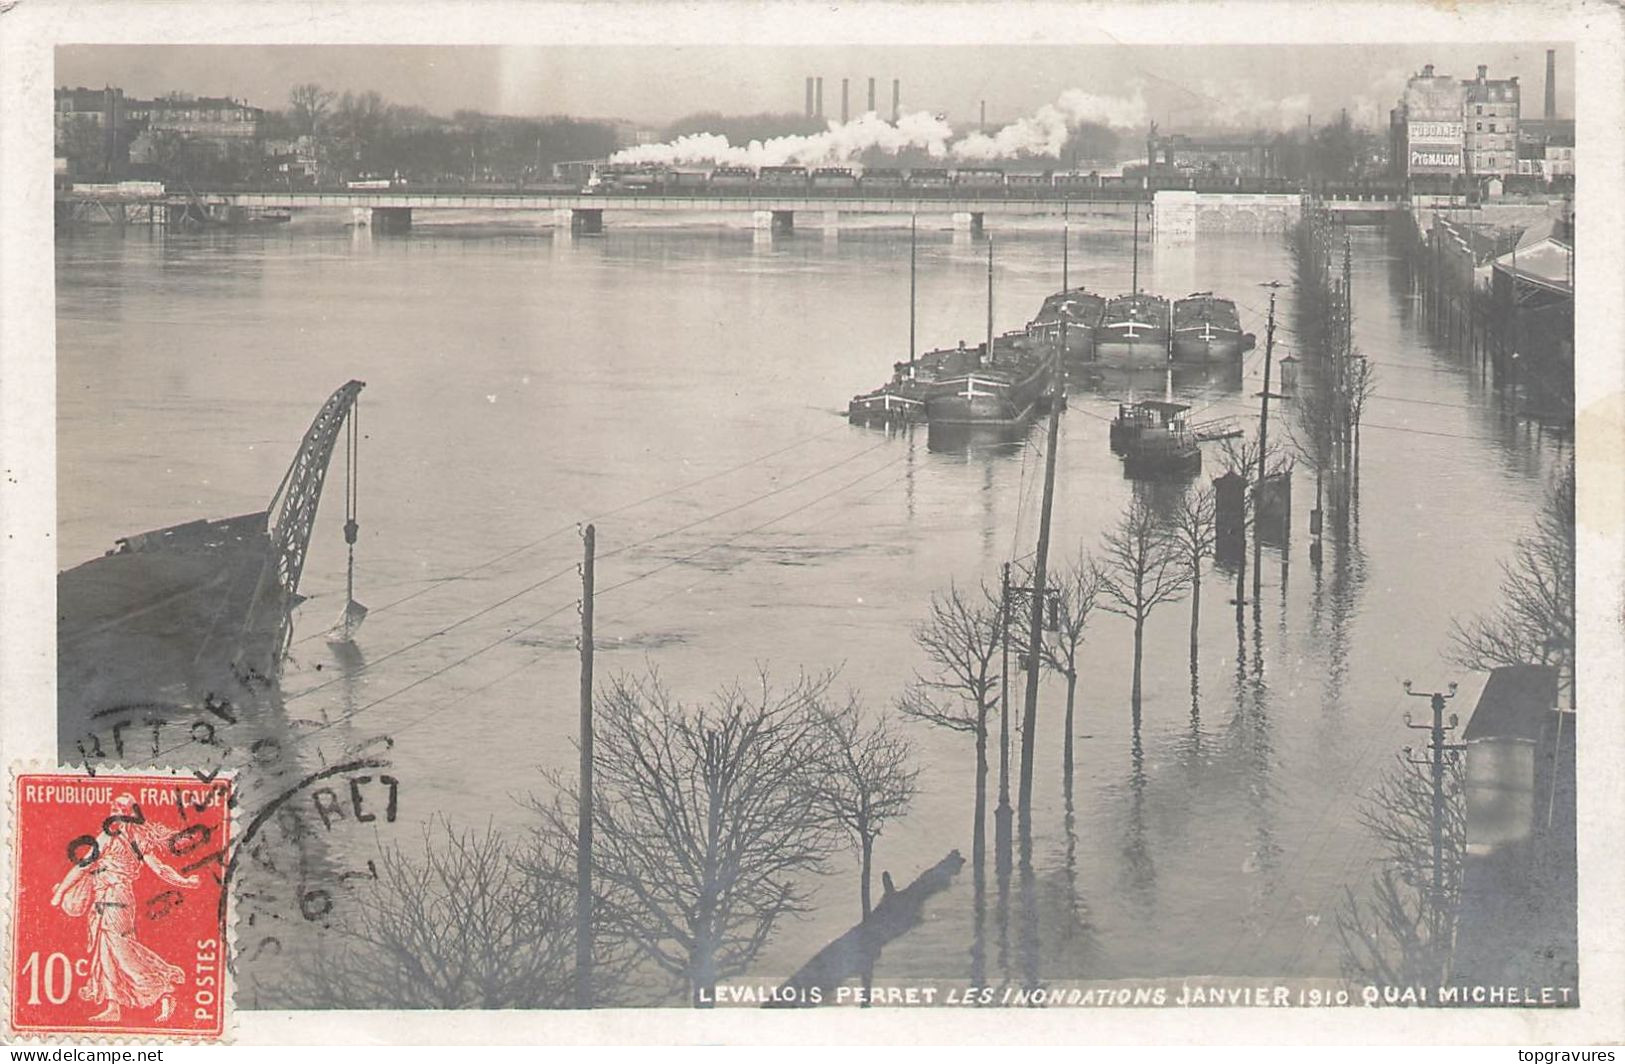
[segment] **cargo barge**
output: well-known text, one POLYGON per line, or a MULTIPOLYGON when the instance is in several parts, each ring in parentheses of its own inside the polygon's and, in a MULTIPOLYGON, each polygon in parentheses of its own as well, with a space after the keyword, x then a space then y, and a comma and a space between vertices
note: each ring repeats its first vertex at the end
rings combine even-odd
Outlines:
POLYGON ((1168 299, 1147 293, 1138 292, 1113 299, 1107 304, 1095 341, 1095 360, 1103 365, 1125 368, 1166 366, 1169 357, 1170 321, 1168 299))
POLYGON ((1028 334, 1042 339, 1052 344, 1059 344, 1064 331, 1065 341, 1064 356, 1070 360, 1085 361, 1094 359, 1097 336, 1107 304, 1105 297, 1081 287, 1054 293, 1045 299, 1037 315, 1027 326, 1028 334))
POLYGON ((1241 329, 1235 303, 1231 300, 1215 297, 1212 292, 1198 292, 1176 301, 1173 308, 1173 323, 1172 356, 1174 361, 1184 363, 1227 362, 1239 360, 1245 352, 1252 349, 1256 342, 1254 335, 1241 329))

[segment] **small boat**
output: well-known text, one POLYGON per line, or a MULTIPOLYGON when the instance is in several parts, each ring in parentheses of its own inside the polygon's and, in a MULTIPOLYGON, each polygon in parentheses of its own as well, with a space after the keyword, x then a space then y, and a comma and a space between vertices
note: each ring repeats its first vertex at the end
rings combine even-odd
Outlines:
POLYGON ((1064 322, 1065 331, 1066 357, 1079 360, 1094 359, 1096 336, 1106 308, 1106 298, 1081 287, 1054 293, 1045 299, 1038 314, 1027 326, 1028 334, 1045 340, 1052 344, 1059 343, 1064 322))
POLYGON ((1198 292, 1176 301, 1173 308, 1172 356, 1175 362, 1190 363, 1235 361, 1256 343, 1255 335, 1242 332, 1234 301, 1216 297, 1210 292, 1198 292))
POLYGON ((1186 419, 1189 405, 1160 400, 1143 400, 1121 404, 1110 428, 1110 447, 1123 458, 1125 475, 1137 479, 1154 479, 1195 474, 1201 469, 1201 453, 1198 439, 1189 429, 1186 419))
POLYGON ((1123 367, 1163 367, 1168 361, 1170 329, 1169 306, 1165 298, 1141 292, 1117 297, 1106 304, 1101 324, 1096 332, 1094 343, 1096 361, 1105 365, 1123 367))

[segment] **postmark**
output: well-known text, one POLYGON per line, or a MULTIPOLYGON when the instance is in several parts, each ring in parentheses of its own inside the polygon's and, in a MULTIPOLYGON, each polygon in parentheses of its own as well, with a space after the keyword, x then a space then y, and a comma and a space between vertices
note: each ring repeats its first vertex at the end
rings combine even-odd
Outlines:
POLYGON ((95 1035, 218 1041, 228 1030, 231 994, 227 968, 229 916, 227 873, 232 836, 232 778, 221 773, 206 781, 191 775, 150 772, 87 773, 63 771, 17 773, 12 780, 10 893, 14 903, 10 940, 8 1027, 18 1035, 95 1035))

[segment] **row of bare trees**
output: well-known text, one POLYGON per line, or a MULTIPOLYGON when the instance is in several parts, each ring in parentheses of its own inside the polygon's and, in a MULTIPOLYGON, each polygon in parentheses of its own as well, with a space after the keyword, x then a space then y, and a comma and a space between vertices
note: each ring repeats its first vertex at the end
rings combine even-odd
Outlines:
MULTIPOLYGON (((780 686, 763 671, 754 682, 728 684, 700 705, 684 704, 654 672, 611 678, 596 697, 593 878, 595 1000, 602 1004, 665 1001, 677 987, 698 1005, 711 999, 717 982, 746 972, 785 920, 809 911, 816 877, 830 870, 834 854, 848 848, 859 861, 861 913, 870 914, 874 845, 889 825, 907 813, 917 788, 912 746, 885 717, 867 712, 856 694, 835 695, 833 673, 801 676, 780 686)), ((443 823, 425 837, 420 851, 386 850, 376 882, 340 919, 330 942, 299 971, 305 999, 330 1008, 562 1008, 574 998, 577 791, 574 780, 555 777, 553 796, 529 801, 537 824, 516 846, 491 827, 474 833, 443 823)))
POLYGON ((1081 650, 1092 618, 1100 611, 1121 616, 1133 625, 1131 709, 1136 730, 1141 718, 1146 625, 1159 607, 1191 595, 1190 645, 1193 658, 1198 646, 1203 571, 1215 547, 1215 496, 1212 488, 1191 486, 1170 507, 1160 508, 1145 495, 1135 495, 1095 552, 1082 550, 1053 577, 1049 593, 1054 600, 1049 635, 1033 654, 1023 625, 1009 623, 1019 611, 1002 602, 1000 589, 985 581, 973 590, 953 585, 933 596, 926 617, 914 634, 926 660, 898 702, 903 715, 971 736, 975 747, 973 861, 985 861, 990 737, 997 714, 1013 710, 1002 702, 1007 688, 1003 649, 1007 639, 1020 667, 1044 667, 1064 679, 1066 688, 1062 760, 1064 777, 1069 785, 1074 771, 1074 733, 1081 650))

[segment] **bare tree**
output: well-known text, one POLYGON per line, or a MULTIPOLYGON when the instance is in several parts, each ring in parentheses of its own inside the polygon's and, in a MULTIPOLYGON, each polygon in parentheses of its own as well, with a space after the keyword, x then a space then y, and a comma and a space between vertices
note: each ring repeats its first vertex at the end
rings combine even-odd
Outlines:
POLYGON ((915 638, 935 670, 926 675, 917 674, 898 702, 901 713, 937 726, 971 734, 975 739, 976 759, 973 828, 973 861, 976 868, 984 867, 988 761, 987 748, 989 714, 999 703, 1000 668, 997 659, 1002 633, 1002 614, 997 597, 983 584, 977 597, 968 597, 955 586, 933 595, 929 616, 915 631, 915 638))
POLYGON ((1151 507, 1142 497, 1136 496, 1115 527, 1105 535, 1102 552, 1102 575, 1100 589, 1105 595, 1101 608, 1132 619, 1134 626, 1134 645, 1132 695, 1133 712, 1137 724, 1141 706, 1144 625, 1157 605, 1177 599, 1187 587, 1187 572, 1181 565, 1177 545, 1151 507))
MULTIPOLYGON (((377 877, 355 886, 356 895, 339 908, 330 932, 319 937, 317 951, 301 958, 290 981, 290 997, 307 1008, 516 1009, 567 1007, 572 1000, 575 938, 573 867, 566 869, 562 852, 539 844, 515 855, 499 832, 458 830, 440 819, 425 827, 420 852, 409 852, 396 845, 385 849, 371 863, 377 877)), ((595 973, 605 999, 622 985, 629 951, 606 930, 595 945, 595 973)))
MULTIPOLYGON (((698 709, 681 704, 653 673, 643 677, 616 676, 596 698, 593 870, 597 911, 662 971, 682 983, 694 1005, 709 1004, 718 980, 745 973, 783 919, 810 911, 807 877, 823 871, 827 855, 839 843, 828 817, 816 807, 814 783, 826 746, 825 725, 816 708, 830 684, 829 675, 803 676, 781 690, 763 673, 753 685, 729 684, 698 709)), ((566 784, 553 804, 538 807, 549 830, 561 838, 574 837, 577 794, 566 784)))
POLYGON ((866 920, 872 911, 871 892, 874 844, 890 821, 904 816, 914 796, 918 770, 912 766, 912 747, 908 740, 892 730, 884 716, 868 720, 855 695, 843 707, 823 713, 827 734, 823 764, 813 780, 815 798, 846 834, 859 857, 861 914, 866 920))
POLYGON ((1337 919, 1345 975, 1359 983, 1397 986, 1438 985, 1447 977, 1459 897, 1466 836, 1463 766, 1457 758, 1446 766, 1440 893, 1433 891, 1433 855, 1431 842, 1432 780, 1429 769, 1402 756, 1361 808, 1360 819, 1381 845, 1383 853, 1371 883, 1369 898, 1362 902, 1348 887, 1337 919))
POLYGON ((1187 569, 1186 579, 1191 591, 1190 655, 1194 664, 1198 652, 1201 580, 1203 562, 1214 550, 1216 529, 1215 494, 1211 488, 1187 487, 1178 507, 1169 518, 1169 531, 1187 569))
POLYGON ((1452 657, 1458 663, 1475 671, 1521 664, 1556 665, 1569 682, 1571 697, 1576 636, 1575 543, 1575 482, 1573 466, 1565 466, 1549 489, 1532 531, 1516 540, 1511 561, 1503 561, 1499 604, 1487 613, 1454 625, 1452 657))
POLYGON ((1067 684, 1063 754, 1064 777, 1070 789, 1074 760, 1074 716, 1079 654, 1086 630, 1101 590, 1103 576, 1094 561, 1081 549, 1077 557, 1057 576, 1056 637, 1045 642, 1041 648, 1042 660, 1047 667, 1063 676, 1067 684))
POLYGON ((1360 428, 1366 403, 1375 395, 1378 378, 1377 368, 1356 349, 1350 356, 1347 373, 1347 391, 1352 438, 1353 460, 1358 461, 1360 442, 1360 428))
POLYGON ((322 131, 336 94, 314 83, 303 83, 292 87, 289 96, 289 116, 296 134, 313 136, 322 131))

